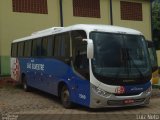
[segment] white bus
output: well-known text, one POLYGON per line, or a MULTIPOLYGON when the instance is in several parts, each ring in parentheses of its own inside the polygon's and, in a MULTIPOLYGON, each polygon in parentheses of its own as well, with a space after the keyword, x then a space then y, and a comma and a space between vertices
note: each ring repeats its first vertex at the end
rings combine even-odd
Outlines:
POLYGON ((152 72, 147 46, 143 34, 136 30, 121 27, 104 25, 95 25, 80 24, 62 28, 52 28, 36 32, 26 37, 19 39, 13 41, 11 47, 12 47, 11 54, 11 70, 12 78, 22 83, 24 88, 27 91, 31 87, 59 96, 65 108, 70 108, 74 102, 75 103, 93 108, 114 107, 132 106, 139 105, 144 105, 149 103, 151 94, 151 78, 152 72))

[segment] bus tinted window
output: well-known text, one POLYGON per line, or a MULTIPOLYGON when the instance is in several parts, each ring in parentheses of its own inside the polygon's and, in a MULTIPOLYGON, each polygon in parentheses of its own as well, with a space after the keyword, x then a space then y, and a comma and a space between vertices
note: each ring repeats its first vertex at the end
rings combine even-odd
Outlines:
POLYGON ((41 38, 37 38, 39 39, 34 39, 32 42, 32 55, 33 57, 37 56, 37 57, 41 56, 41 38))
POLYGON ((24 42, 20 42, 19 44, 18 42, 18 57, 23 57, 24 50, 23 52, 24 45, 24 42))
POLYGON ((54 37, 53 36, 49 36, 48 39, 48 46, 47 55, 51 57, 52 56, 54 56, 54 37))
POLYGON ((11 52, 11 56, 13 57, 17 57, 17 43, 13 43, 12 45, 11 52))
POLYGON ((42 45, 41 52, 41 56, 47 56, 47 52, 48 44, 48 37, 44 37, 42 40, 42 45))
POLYGON ((59 57, 69 57, 70 55, 70 40, 69 33, 63 33, 55 36, 54 52, 54 56, 59 57))
POLYGON ((31 55, 31 40, 27 41, 25 41, 24 45, 25 43, 24 48, 24 57, 30 57, 31 55))

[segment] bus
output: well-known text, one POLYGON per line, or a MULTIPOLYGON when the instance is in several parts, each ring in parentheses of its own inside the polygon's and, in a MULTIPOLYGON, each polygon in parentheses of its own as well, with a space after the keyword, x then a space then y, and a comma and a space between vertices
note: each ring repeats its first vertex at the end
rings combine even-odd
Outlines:
POLYGON ((33 33, 29 36, 15 40, 11 43, 11 77, 22 84, 25 91, 29 90, 30 87, 52 94, 59 97, 62 103, 65 108, 71 108, 73 104, 77 104, 88 107, 93 108, 115 107, 119 107, 143 105, 149 104, 152 89, 151 82, 152 70, 147 45, 144 37, 142 33, 136 30, 117 26, 84 24, 78 24, 66 27, 55 27, 33 33))
POLYGON ((147 41, 149 54, 152 67, 152 80, 151 81, 153 85, 158 84, 159 78, 159 73, 157 60, 157 56, 155 47, 153 41, 148 41, 150 40, 147 41))

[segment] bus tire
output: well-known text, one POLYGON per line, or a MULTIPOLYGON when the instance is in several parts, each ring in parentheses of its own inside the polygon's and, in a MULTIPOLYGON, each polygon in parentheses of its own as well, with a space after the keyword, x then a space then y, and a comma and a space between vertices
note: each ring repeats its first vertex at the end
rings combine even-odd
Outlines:
POLYGON ((29 86, 27 84, 27 80, 26 76, 23 76, 22 79, 22 83, 24 91, 27 92, 30 90, 29 86))
POLYGON ((68 109, 73 107, 71 106, 73 105, 71 101, 70 100, 70 93, 66 85, 63 85, 60 93, 61 93, 60 96, 63 107, 68 109))

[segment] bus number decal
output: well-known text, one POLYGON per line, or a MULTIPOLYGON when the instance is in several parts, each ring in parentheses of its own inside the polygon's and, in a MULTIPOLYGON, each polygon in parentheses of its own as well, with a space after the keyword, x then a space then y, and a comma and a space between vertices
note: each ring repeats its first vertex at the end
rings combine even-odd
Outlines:
POLYGON ((80 94, 79 93, 79 98, 86 100, 84 99, 86 99, 86 95, 80 94))

